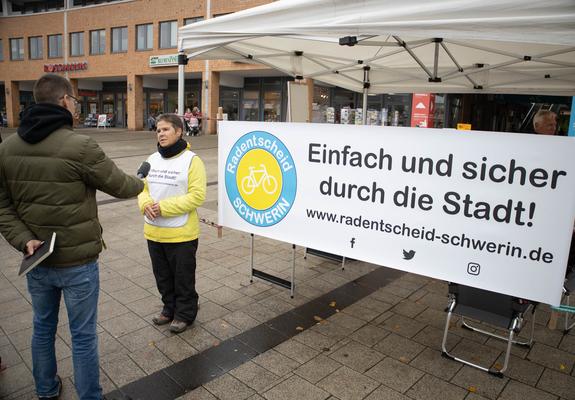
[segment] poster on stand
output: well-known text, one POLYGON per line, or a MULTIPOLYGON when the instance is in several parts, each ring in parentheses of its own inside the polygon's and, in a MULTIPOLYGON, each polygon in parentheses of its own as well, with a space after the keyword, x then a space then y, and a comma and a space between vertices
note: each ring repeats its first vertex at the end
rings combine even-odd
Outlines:
POLYGON ((218 168, 219 224, 257 235, 435 278, 556 305, 560 301, 575 215, 575 140, 569 137, 487 132, 369 126, 219 121, 219 155, 218 168))

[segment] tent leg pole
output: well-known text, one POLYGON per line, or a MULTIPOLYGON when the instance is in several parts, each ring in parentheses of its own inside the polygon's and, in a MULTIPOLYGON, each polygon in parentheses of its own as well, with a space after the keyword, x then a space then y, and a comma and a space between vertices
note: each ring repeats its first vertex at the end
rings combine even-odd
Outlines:
POLYGON ((365 125, 367 124, 367 112, 368 92, 370 87, 369 76, 370 67, 366 65, 366 66, 363 67, 364 72, 363 87, 363 105, 362 124, 365 125))
MULTIPOLYGON (((182 59, 185 55, 184 51, 180 49, 178 60, 178 115, 184 115, 184 92, 185 74, 184 76, 185 69, 185 65, 182 59)), ((169 110, 170 113, 173 110, 169 110)))

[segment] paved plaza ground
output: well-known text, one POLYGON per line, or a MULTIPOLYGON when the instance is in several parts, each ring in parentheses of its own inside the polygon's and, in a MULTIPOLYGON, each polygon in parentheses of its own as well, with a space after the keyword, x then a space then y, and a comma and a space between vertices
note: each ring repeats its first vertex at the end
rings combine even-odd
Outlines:
MULTIPOLYGON (((530 349, 514 347, 507 375, 501 379, 442 357, 440 351, 447 301, 447 283, 357 261, 348 262, 344 271, 339 263, 310 255, 304 259, 304 248, 296 248, 296 297, 290 298, 289 291, 256 279, 250 284, 250 235, 224 228, 222 238, 209 222, 217 222, 217 136, 190 138, 193 150, 205 161, 208 177, 208 196, 199 213, 204 220, 198 252, 197 283, 201 306, 196 322, 183 334, 173 335, 164 327, 154 327, 150 318, 162 309, 143 235, 143 222, 135 199, 118 201, 98 192, 99 212, 107 248, 100 256, 100 293, 98 326, 102 387, 112 400, 125 392, 135 399, 234 400, 324 400, 411 400, 482 400, 531 400, 575 399, 575 331, 565 335, 561 330, 548 330, 549 307, 540 307, 536 320, 535 345, 530 349)), ((25 279, 16 275, 21 256, 0 238, 0 357, 7 368, 0 374, 0 399, 14 400, 34 399, 31 357, 32 313, 25 279)), ((156 149, 154 133, 113 130, 80 130, 96 139, 108 155, 124 170, 134 174, 141 162, 156 149)), ((454 353, 491 366, 502 362, 503 343, 462 329, 454 322, 449 347, 454 353)), ((261 270, 288 279, 291 273, 292 245, 258 237, 255 246, 255 266, 261 270)), ((74 399, 71 341, 65 309, 62 303, 56 346, 60 377, 64 379, 63 400, 74 399)), ((14 130, 4 130, 4 138, 14 130)))

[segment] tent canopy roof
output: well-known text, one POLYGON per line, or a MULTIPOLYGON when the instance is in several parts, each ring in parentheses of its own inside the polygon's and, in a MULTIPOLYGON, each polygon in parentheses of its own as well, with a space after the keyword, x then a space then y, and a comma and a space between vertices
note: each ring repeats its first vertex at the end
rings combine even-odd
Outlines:
POLYGON ((281 0, 269 4, 182 27, 179 31, 179 47, 193 58, 208 59, 224 59, 242 62, 263 64, 292 76, 309 78, 361 92, 367 86, 370 93, 408 92, 513 93, 575 95, 575 0, 540 0, 532 2, 521 0, 364 0, 360 1, 338 0, 281 0), (369 84, 364 86, 365 67, 369 67, 369 84), (340 45, 340 39, 354 45, 340 45))

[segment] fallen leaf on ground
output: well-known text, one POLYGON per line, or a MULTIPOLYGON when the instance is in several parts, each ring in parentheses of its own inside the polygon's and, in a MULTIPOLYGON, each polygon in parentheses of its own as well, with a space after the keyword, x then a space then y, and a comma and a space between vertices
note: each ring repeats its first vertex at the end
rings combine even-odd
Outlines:
POLYGON ((474 393, 478 390, 477 389, 475 386, 469 386, 468 389, 469 392, 474 393))
POLYGON ((323 321, 323 318, 322 318, 318 316, 314 316, 314 320, 319 322, 323 321))
POLYGON ((305 329, 303 327, 299 326, 297 326, 296 329, 298 331, 302 331, 305 329))
POLYGON ((330 302, 329 306, 331 307, 335 307, 336 306, 336 302, 335 301, 331 301, 333 302, 330 302))

